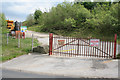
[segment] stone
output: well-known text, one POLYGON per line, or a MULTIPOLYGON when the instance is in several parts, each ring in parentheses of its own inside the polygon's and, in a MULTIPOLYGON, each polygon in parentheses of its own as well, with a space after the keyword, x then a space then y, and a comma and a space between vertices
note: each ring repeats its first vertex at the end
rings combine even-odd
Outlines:
POLYGON ((42 54, 47 54, 49 50, 49 48, 46 44, 45 46, 38 46, 34 48, 33 47, 33 52, 41 53, 42 54))

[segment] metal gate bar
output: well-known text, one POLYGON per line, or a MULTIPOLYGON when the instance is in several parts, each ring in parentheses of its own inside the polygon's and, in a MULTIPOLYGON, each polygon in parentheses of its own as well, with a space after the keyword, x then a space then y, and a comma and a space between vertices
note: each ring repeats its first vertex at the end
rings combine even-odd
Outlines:
POLYGON ((99 43, 100 42, 98 47, 94 47, 90 46, 90 39, 95 39, 93 38, 83 38, 85 39, 81 38, 67 37, 53 37, 53 35, 50 35, 49 44, 50 45, 49 48, 49 53, 50 51, 49 55, 53 55, 62 56, 62 55, 67 57, 67 56, 71 57, 82 56, 86 56, 93 57, 91 56, 106 58, 116 58, 116 40, 117 36, 115 34, 115 38, 113 42, 113 40, 111 41, 101 41, 100 39, 99 43), (60 45, 58 45, 58 40, 63 40, 64 42, 64 44, 60 45), (51 46, 52 44, 53 46, 51 46), (52 47, 52 49, 50 48, 52 47))

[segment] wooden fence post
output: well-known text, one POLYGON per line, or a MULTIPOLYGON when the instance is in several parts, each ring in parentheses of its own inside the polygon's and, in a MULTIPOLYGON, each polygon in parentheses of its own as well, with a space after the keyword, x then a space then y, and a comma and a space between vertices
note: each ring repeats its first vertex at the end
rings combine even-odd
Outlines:
POLYGON ((18 48, 20 48, 20 33, 18 33, 18 48))
POLYGON ((8 41, 9 33, 7 33, 7 44, 8 46, 8 41))
POLYGON ((53 34, 51 33, 49 33, 49 55, 52 55, 52 50, 53 38, 53 34))
POLYGON ((32 51, 33 51, 34 39, 33 33, 32 35, 32 51))

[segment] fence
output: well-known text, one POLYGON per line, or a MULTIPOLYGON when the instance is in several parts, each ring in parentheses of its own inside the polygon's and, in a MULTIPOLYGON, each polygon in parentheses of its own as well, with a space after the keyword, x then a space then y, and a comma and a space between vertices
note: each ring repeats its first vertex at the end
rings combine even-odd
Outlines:
POLYGON ((2 34, 2 46, 7 46, 11 47, 22 48, 32 51, 34 47, 38 46, 39 45, 37 40, 34 36, 33 33, 30 38, 27 38, 23 39, 25 38, 20 38, 20 34, 19 34, 17 39, 15 36, 11 36, 7 33, 8 34, 2 34))
POLYGON ((53 34, 48 35, 50 36, 49 45, 50 43, 49 48, 49 55, 55 55, 62 56, 60 55, 67 56, 72 56, 70 57, 75 56, 73 57, 80 56, 86 56, 90 57, 94 56, 95 57, 110 58, 116 58, 116 43, 117 35, 115 35, 115 39, 111 40, 107 41, 109 40, 99 40, 99 44, 96 48, 96 46, 91 46, 91 44, 90 40, 95 39, 93 38, 81 38, 65 37, 53 37, 53 34))

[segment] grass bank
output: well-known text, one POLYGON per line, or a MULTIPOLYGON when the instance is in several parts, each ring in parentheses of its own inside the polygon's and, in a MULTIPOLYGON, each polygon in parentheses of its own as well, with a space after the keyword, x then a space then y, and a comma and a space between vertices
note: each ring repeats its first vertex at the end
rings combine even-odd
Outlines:
POLYGON ((41 32, 41 26, 37 25, 33 25, 33 26, 28 27, 28 30, 37 32, 41 32))
MULTIPOLYGON (((12 59, 21 55, 27 54, 31 51, 32 47, 32 38, 20 39, 20 48, 18 48, 18 39, 17 39, 10 37, 8 39, 9 40, 7 45, 7 39, 6 33, 10 32, 5 28, 3 28, 2 31, 2 61, 4 61, 12 59)), ((34 42, 34 46, 38 46, 39 44, 37 39, 35 39, 34 42)))

